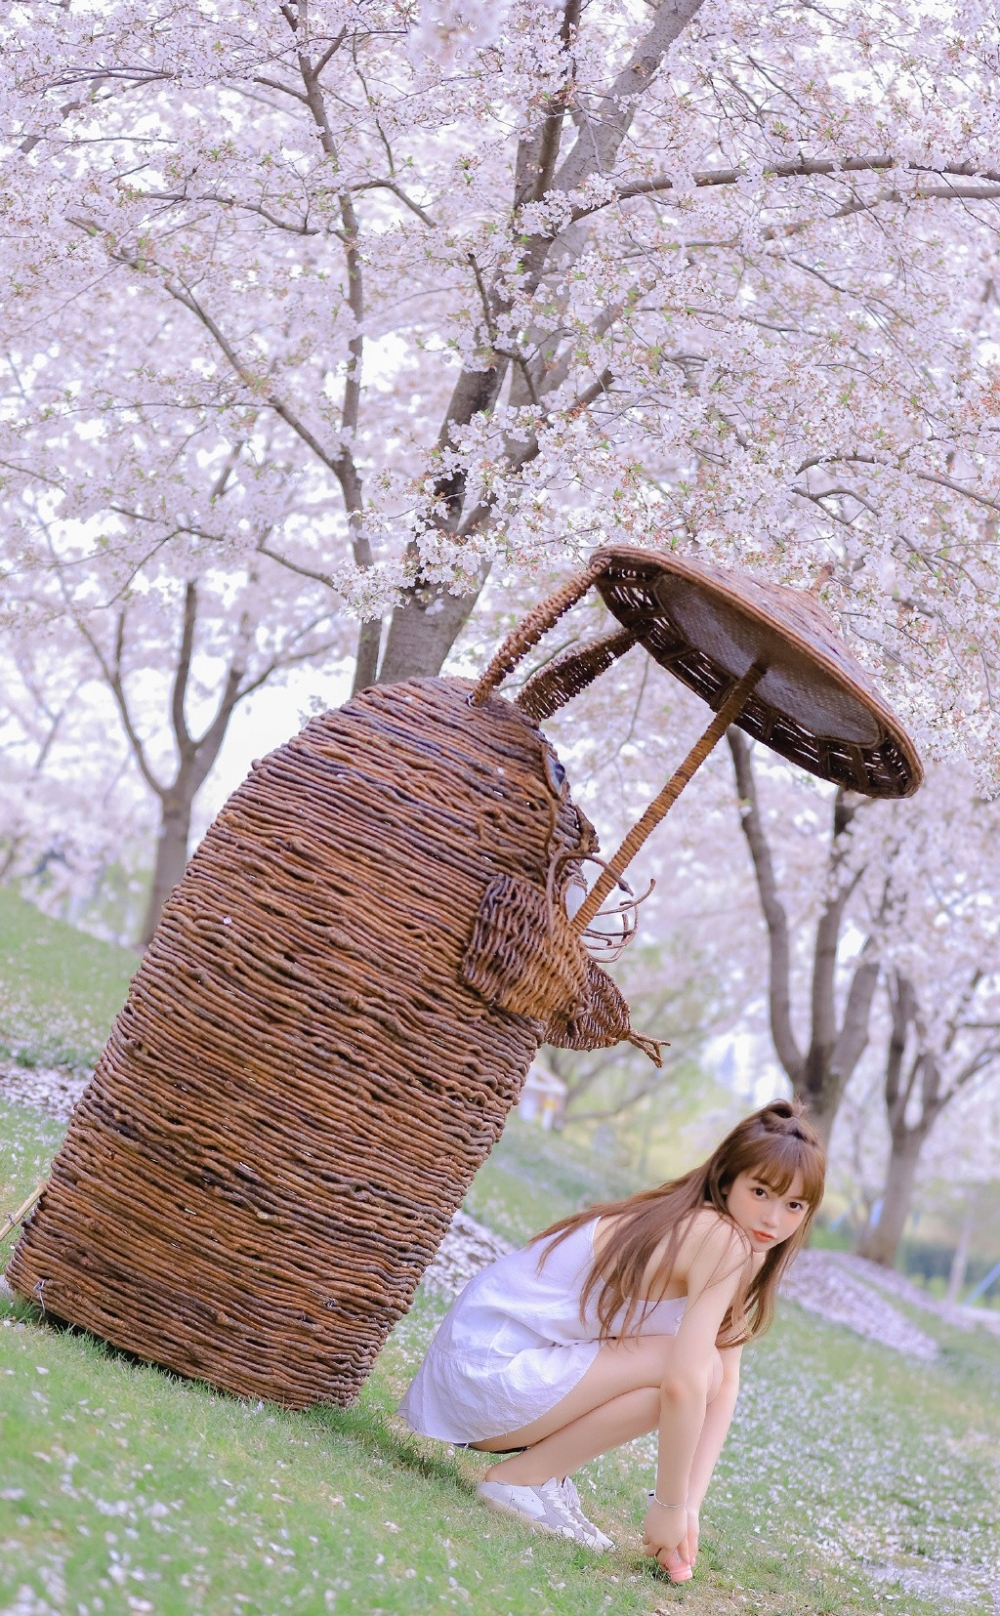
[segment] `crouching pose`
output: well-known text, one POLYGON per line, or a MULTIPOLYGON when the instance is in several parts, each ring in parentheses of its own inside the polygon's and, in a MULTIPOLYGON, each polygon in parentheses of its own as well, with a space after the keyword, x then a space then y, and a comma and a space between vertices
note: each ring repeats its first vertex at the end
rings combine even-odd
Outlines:
POLYGON ((644 1548, 677 1582, 690 1578, 697 1556, 700 1507, 730 1424, 738 1392, 740 1349, 770 1326, 780 1277, 803 1242, 823 1191, 825 1160, 821 1145, 797 1102, 775 1101, 747 1118, 728 1134, 705 1164, 673 1182, 563 1218, 520 1250, 498 1260, 468 1284, 445 1317, 399 1410, 416 1433, 506 1456, 488 1470, 477 1491, 487 1505, 602 1552, 613 1545, 584 1514, 570 1476, 594 1457, 654 1429, 659 1433, 657 1475, 644 1523, 644 1548))

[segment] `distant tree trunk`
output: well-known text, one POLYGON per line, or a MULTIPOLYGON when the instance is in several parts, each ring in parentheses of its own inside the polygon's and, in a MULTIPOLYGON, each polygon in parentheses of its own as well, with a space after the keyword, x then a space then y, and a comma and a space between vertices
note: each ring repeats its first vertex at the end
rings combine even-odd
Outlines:
POLYGON ((946 1296, 946 1301, 952 1305, 957 1304, 964 1285, 972 1237, 975 1228, 977 1208, 975 1194, 970 1192, 966 1199, 965 1211, 955 1251, 952 1259, 946 1296))
MULTIPOLYGON (((35 682, 25 672, 23 665, 15 654, 15 660, 25 684, 48 723, 48 728, 41 742, 31 769, 31 778, 37 778, 42 775, 47 759, 65 715, 65 709, 54 712, 48 707, 40 691, 35 688, 35 682)), ((4 883, 15 865, 22 848, 28 840, 27 833, 13 830, 7 842, 0 844, 0 886, 4 883)), ((21 791, 21 804, 23 808, 26 796, 30 795, 31 787, 30 783, 21 791)))
POLYGON ((201 782, 188 770, 185 778, 180 770, 174 785, 161 796, 161 821, 157 839, 152 882, 140 938, 140 948, 145 949, 154 934, 163 905, 172 890, 181 880, 187 863, 194 799, 201 782))
POLYGON ((254 627, 244 615, 239 625, 235 655, 227 672, 214 717, 201 737, 193 737, 188 729, 185 704, 191 672, 198 612, 198 588, 192 579, 185 588, 181 641, 171 689, 170 718, 179 765, 172 781, 162 781, 151 766, 144 743, 136 727, 125 691, 125 653, 127 610, 123 606, 118 615, 113 657, 109 660, 83 620, 77 620, 117 704, 125 735, 144 780, 159 800, 161 812, 152 884, 139 946, 144 949, 152 938, 164 902, 186 868, 193 801, 217 758, 237 702, 264 683, 279 664, 275 660, 250 683, 244 684, 246 655, 254 627))
POLYGON ((958 1010, 948 1026, 937 1051, 922 1046, 920 1006, 912 983, 901 971, 890 972, 886 984, 892 1020, 885 1067, 884 1093, 891 1144, 880 1220, 874 1228, 869 1224, 856 1246, 859 1254, 889 1267, 894 1265, 912 1200, 916 1172, 921 1151, 938 1117, 955 1096, 995 1063, 1000 1053, 992 1026, 983 1028, 987 1035, 945 1082, 942 1067, 954 1051, 959 1031, 981 1026, 974 1018, 967 1023, 962 1018, 972 1004, 983 973, 974 969, 958 1010), (914 1048, 907 1061, 911 1031, 914 1048))
POLYGON ((879 1219, 873 1228, 870 1223, 862 1235, 857 1248, 859 1255, 887 1267, 894 1266, 912 1202, 917 1167, 927 1130, 904 1126, 893 1138, 879 1219))
POLYGON ((743 733, 734 725, 726 732, 735 770, 742 828, 748 843, 769 942, 769 1003, 771 1034, 775 1051, 796 1095, 807 1106, 812 1122, 827 1145, 843 1092, 868 1043, 871 1008, 880 968, 867 941, 855 965, 838 1020, 835 974, 846 904, 863 872, 845 869, 846 833, 861 803, 856 794, 838 790, 834 803, 828 858, 830 894, 819 917, 814 938, 808 1046, 801 1049, 792 1024, 791 943, 788 921, 758 800, 750 747, 743 733))

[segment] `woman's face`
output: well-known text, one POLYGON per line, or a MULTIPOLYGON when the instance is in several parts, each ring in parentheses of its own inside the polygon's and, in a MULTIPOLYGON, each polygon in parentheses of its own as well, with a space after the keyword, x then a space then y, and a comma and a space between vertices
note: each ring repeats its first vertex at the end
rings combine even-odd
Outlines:
POLYGON ((752 1172, 743 1172, 735 1178, 726 1195, 727 1210, 734 1221, 748 1236, 754 1251, 762 1254, 785 1241, 797 1230, 808 1212, 808 1204, 802 1197, 802 1179, 798 1174, 781 1196, 752 1172))

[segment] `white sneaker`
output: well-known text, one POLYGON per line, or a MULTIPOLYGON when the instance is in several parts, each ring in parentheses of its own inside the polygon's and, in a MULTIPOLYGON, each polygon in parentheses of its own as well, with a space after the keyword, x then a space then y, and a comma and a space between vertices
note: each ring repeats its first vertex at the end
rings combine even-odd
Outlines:
POLYGON ((614 1543, 592 1522, 585 1516, 579 1495, 571 1478, 567 1477, 558 1485, 568 1512, 587 1536, 587 1543, 596 1553, 603 1553, 614 1548, 614 1543))
POLYGON ((612 1544, 583 1515, 575 1489, 568 1479, 551 1478, 542 1484, 521 1486, 498 1482, 483 1481, 477 1485, 477 1495, 492 1509, 519 1518, 537 1530, 578 1542, 599 1554, 612 1544), (571 1491, 569 1497, 566 1492, 567 1484, 571 1491))

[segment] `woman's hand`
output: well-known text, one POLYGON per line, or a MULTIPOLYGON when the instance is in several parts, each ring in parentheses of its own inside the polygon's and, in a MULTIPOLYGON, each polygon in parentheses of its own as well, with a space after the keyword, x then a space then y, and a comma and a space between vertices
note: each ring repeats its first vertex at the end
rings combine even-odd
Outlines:
POLYGON ((668 1571, 673 1580, 687 1580, 691 1574, 690 1567, 686 1566, 678 1551, 681 1543, 686 1539, 688 1532, 688 1512, 685 1506, 668 1508, 654 1501, 650 1503, 643 1524, 643 1550, 646 1555, 655 1558, 664 1570, 668 1571))
MULTIPOLYGON (((688 1569, 688 1574, 693 1573, 697 1557, 699 1541, 699 1512, 697 1508, 689 1507, 687 1511, 687 1530, 685 1536, 678 1546, 678 1553, 682 1562, 688 1569)), ((675 1577, 674 1580, 687 1580, 687 1577, 675 1577)))

